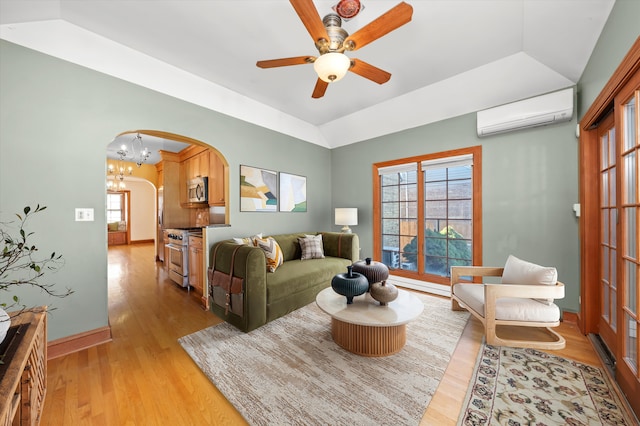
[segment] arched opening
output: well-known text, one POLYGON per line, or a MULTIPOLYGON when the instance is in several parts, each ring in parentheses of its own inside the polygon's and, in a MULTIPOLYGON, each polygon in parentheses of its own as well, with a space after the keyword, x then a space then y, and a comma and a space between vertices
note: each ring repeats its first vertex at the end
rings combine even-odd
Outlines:
MULTIPOLYGON (((155 245, 155 259, 174 282, 190 290, 195 289, 203 305, 207 306, 206 295, 205 271, 207 248, 197 251, 185 245, 180 249, 184 257, 180 265, 182 278, 177 278, 172 269, 174 256, 173 241, 168 240, 168 230, 205 228, 212 225, 229 224, 229 163, 218 149, 202 141, 185 136, 162 131, 139 129, 119 133, 107 147, 106 173, 108 182, 114 182, 106 192, 111 195, 126 191, 132 196, 122 199, 127 201, 127 232, 129 236, 127 243, 147 243, 153 241, 155 245), (189 194, 189 184, 195 180, 205 182, 206 198, 194 200, 189 194), (139 185, 145 182, 153 187, 153 196, 149 199, 139 185), (196 267, 187 268, 192 262, 191 256, 194 252, 202 258, 196 267), (154 231, 136 232, 150 224, 154 231), (124 188, 119 188, 119 184, 124 184, 124 188)), ((183 241, 189 239, 185 233, 183 241)), ((199 197, 204 191, 200 188, 199 197)))

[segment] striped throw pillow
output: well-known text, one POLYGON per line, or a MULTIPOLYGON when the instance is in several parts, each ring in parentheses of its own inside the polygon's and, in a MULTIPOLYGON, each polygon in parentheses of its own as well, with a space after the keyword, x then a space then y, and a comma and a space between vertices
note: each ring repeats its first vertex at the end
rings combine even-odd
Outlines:
POLYGON ((265 238, 254 238, 254 246, 261 248, 266 256, 267 268, 268 272, 275 272, 278 266, 282 265, 283 261, 283 254, 281 249, 277 242, 271 237, 265 238))

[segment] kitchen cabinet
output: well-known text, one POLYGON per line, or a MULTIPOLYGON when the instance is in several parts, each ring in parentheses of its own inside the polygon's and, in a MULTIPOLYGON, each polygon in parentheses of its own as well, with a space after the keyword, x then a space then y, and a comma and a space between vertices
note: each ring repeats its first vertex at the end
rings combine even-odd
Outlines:
POLYGON ((202 237, 189 236, 188 251, 189 249, 188 262, 188 269, 189 283, 201 297, 202 295, 203 297, 204 277, 203 269, 204 265, 203 252, 202 237))
POLYGON ((157 216, 162 223, 161 225, 162 229, 186 227, 190 226, 190 210, 182 208, 181 203, 181 197, 186 197, 186 186, 181 185, 181 165, 179 155, 164 151, 160 151, 162 161, 155 165, 157 170, 162 176, 162 211, 159 211, 157 216))
POLYGON ((211 151, 209 159, 209 192, 208 197, 210 206, 225 206, 225 177, 224 164, 219 156, 211 151))
POLYGON ((167 245, 170 241, 168 236, 169 232, 167 230, 163 230, 163 240, 162 244, 164 268, 167 273, 168 273, 169 269, 169 249, 167 245))
POLYGON ((46 307, 41 307, 35 312, 24 313, 14 318, 9 333, 13 332, 14 326, 18 331, 14 334, 7 336, 9 346, 15 345, 14 350, 7 353, 2 365, 3 374, 0 383, 0 425, 38 425, 43 408, 47 385, 47 318, 46 307))
POLYGON ((183 171, 185 179, 185 183, 195 178, 200 177, 207 177, 209 174, 209 152, 210 151, 206 150, 201 152, 187 158, 182 161, 183 171))

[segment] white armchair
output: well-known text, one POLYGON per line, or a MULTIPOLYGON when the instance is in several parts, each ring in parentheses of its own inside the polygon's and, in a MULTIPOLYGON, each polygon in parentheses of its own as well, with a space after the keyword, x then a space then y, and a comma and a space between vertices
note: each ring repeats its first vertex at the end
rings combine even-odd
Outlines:
POLYGON ((565 339, 550 328, 560 325, 560 309, 552 300, 564 298, 564 284, 558 282, 556 268, 545 268, 510 256, 504 268, 475 266, 466 267, 458 266, 451 268, 452 310, 467 310, 483 323, 487 344, 498 346, 522 347, 542 349, 561 349, 565 347, 565 339), (497 336, 497 329, 499 325, 543 328, 545 336, 540 339, 514 339, 497 336), (502 283, 481 283, 461 282, 461 277, 502 277, 502 283))

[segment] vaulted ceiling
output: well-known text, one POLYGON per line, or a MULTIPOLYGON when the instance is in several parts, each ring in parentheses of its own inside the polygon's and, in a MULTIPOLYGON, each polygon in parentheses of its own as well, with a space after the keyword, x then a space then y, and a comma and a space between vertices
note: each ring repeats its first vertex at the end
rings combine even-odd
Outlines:
MULTIPOLYGON (((414 8, 411 22, 349 55, 392 73, 391 80, 381 86, 352 72, 340 81, 330 84, 324 98, 310 98, 317 78, 311 64, 265 69, 256 68, 256 60, 319 54, 309 34, 289 1, 247 0, 177 0, 155 1, 134 0, 88 1, 66 0, 1 0, 0 5, 0 38, 13 42, 312 143, 332 148, 572 86, 578 82, 615 1, 609 0, 406 0, 414 8)), ((351 34, 396 5, 400 1, 362 0, 363 10, 354 18, 343 23, 343 28, 351 34)), ((331 12, 338 0, 313 1, 321 17, 331 12)))

